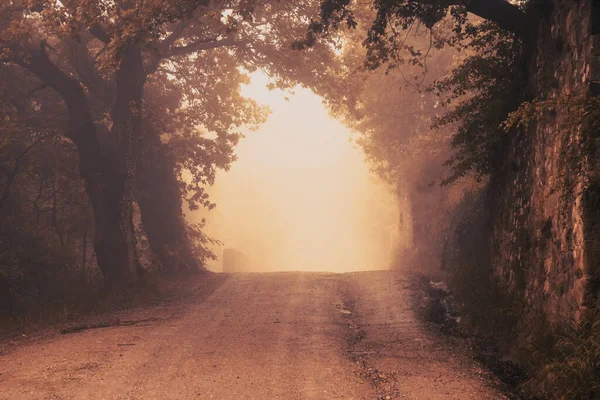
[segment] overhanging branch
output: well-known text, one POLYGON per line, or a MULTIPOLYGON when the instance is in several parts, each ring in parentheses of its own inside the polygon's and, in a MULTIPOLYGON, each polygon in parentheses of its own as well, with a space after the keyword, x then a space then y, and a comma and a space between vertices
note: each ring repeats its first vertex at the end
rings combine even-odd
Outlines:
POLYGON ((410 2, 432 5, 433 6, 463 6, 469 12, 484 19, 495 22, 502 28, 518 35, 523 35, 525 20, 525 13, 520 9, 506 0, 407 0, 410 2))
POLYGON ((199 51, 214 49, 221 47, 232 46, 236 43, 232 37, 228 37, 220 40, 210 40, 195 42, 184 46, 172 47, 166 57, 173 56, 178 56, 190 54, 199 51))

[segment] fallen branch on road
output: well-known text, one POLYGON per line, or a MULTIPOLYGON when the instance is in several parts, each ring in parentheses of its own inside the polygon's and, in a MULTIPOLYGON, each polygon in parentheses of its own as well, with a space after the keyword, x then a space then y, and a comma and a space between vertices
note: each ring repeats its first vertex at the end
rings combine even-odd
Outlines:
POLYGON ((130 320, 122 321, 118 319, 116 321, 96 323, 94 324, 84 324, 72 326, 65 328, 61 330, 61 334, 67 334, 80 332, 85 330, 105 328, 111 327, 126 326, 130 326, 141 323, 148 322, 154 322, 164 320, 161 318, 145 318, 147 319, 135 320, 130 320))

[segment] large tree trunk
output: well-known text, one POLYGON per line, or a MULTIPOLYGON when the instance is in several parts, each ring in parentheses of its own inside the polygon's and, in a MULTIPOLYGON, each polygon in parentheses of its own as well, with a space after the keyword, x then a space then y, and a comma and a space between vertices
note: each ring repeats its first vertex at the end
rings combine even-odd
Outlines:
MULTIPOLYGON (((30 49, 28 59, 18 61, 21 65, 29 70, 58 92, 66 103, 69 119, 67 135, 78 148, 80 173, 85 182, 87 191, 94 211, 95 223, 95 250, 100 268, 104 275, 107 286, 111 288, 116 285, 124 287, 138 280, 140 271, 135 246, 131 207, 132 197, 131 184, 135 170, 131 166, 134 161, 124 159, 134 156, 133 146, 135 140, 124 137, 136 124, 127 125, 130 118, 119 118, 119 126, 116 130, 120 136, 119 141, 131 144, 126 149, 106 152, 101 148, 97 135, 97 131, 92 118, 86 96, 80 84, 65 73, 50 60, 43 49, 30 49)), ((134 96, 122 95, 118 104, 122 106, 124 102, 134 107, 127 109, 126 113, 135 113, 136 106, 128 100, 134 96)), ((120 81, 128 79, 122 68, 118 73, 120 81)), ((124 56, 123 66, 128 65, 124 56)))
MULTIPOLYGON (((116 73, 116 98, 112 115, 113 123, 111 139, 115 141, 112 154, 115 168, 116 179, 108 193, 119 206, 110 210, 119 222, 119 237, 111 236, 98 238, 113 248, 117 245, 116 240, 123 241, 120 249, 124 252, 119 256, 126 260, 123 273, 127 281, 134 279, 143 273, 137 254, 135 228, 133 221, 134 180, 138 162, 141 152, 143 134, 142 121, 142 100, 145 77, 141 49, 137 44, 127 44, 122 50, 120 66, 116 73)), ((99 254, 98 258, 105 256, 99 254)))
POLYGON ((167 148, 161 141, 159 133, 147 127, 143 151, 143 156, 140 161, 136 177, 136 198, 140 208, 143 226, 152 250, 158 257, 164 272, 169 273, 186 273, 200 270, 201 266, 193 252, 190 240, 188 236, 182 209, 182 196, 180 186, 175 171, 175 163, 167 148))

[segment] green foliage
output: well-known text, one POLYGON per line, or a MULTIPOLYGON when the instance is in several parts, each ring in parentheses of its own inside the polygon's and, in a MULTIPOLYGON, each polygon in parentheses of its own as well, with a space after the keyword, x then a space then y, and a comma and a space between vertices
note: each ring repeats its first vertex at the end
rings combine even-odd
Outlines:
POLYGON ((442 104, 453 108, 435 122, 434 127, 457 126, 451 141, 456 153, 445 163, 453 169, 451 173, 443 182, 447 184, 461 177, 471 174, 479 180, 491 173, 497 165, 502 156, 505 133, 501 126, 510 112, 517 108, 524 95, 519 64, 521 53, 521 43, 513 35, 502 30, 492 24, 484 23, 469 34, 473 37, 465 45, 470 49, 469 54, 452 70, 448 76, 437 81, 430 89, 442 98, 442 104))
POLYGON ((600 398, 600 316, 596 315, 583 323, 575 324, 566 322, 554 330, 553 335, 555 339, 553 346, 549 347, 545 344, 533 349, 533 357, 535 361, 531 378, 524 384, 524 389, 530 393, 541 398, 552 400, 590 400, 600 398))

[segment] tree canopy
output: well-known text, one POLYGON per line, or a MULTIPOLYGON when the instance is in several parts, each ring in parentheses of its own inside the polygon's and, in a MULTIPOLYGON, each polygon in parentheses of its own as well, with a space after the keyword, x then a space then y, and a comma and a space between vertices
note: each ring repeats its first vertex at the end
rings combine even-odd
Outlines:
MULTIPOLYGON (((519 21, 523 13, 519 8, 500 0, 492 1, 484 8, 482 1, 377 1, 367 4, 330 0, 279 1, 240 0, 221 2, 183 0, 166 4, 161 1, 44 1, 14 0, 0 4, 0 70, 13 77, 22 90, 3 88, 2 115, 12 136, 9 145, 33 156, 33 148, 50 142, 39 132, 26 127, 34 121, 49 120, 45 126, 68 155, 72 169, 58 172, 78 181, 78 194, 84 188, 89 202, 86 216, 91 222, 76 235, 93 246, 99 266, 109 286, 134 284, 146 270, 140 263, 138 238, 143 240, 157 256, 164 272, 183 272, 201 269, 203 257, 214 257, 206 248, 211 239, 188 226, 183 215, 185 208, 214 207, 206 191, 220 169, 228 169, 235 160, 235 147, 242 127, 256 127, 266 120, 269 110, 242 95, 241 87, 249 82, 249 74, 260 70, 270 77, 270 88, 291 89, 300 83, 322 97, 334 114, 363 135, 358 140, 375 169, 390 180, 408 179, 410 167, 428 168, 448 153, 446 146, 453 127, 459 126, 451 141, 458 150, 449 162, 455 167, 451 179, 473 172, 485 174, 498 140, 481 128, 502 120, 502 116, 474 115, 474 110, 496 110, 504 107, 472 107, 472 101, 500 99, 513 89, 497 86, 516 64, 520 31, 492 15, 513 15, 512 22, 519 21), (428 129, 434 121, 447 126, 437 138, 428 129), (26 140, 16 141, 15 132, 30 129, 26 140), (412 163, 425 153, 435 154, 424 164, 412 163), (451 106, 452 111, 441 118, 441 105, 451 106), (462 65, 444 78, 445 71, 452 64, 462 65), (469 12, 490 20, 484 23, 469 16, 469 12), (142 235, 136 223, 139 208, 142 235), (87 239, 88 226, 94 237, 87 239)), ((5 174, 6 188, 12 187, 12 171, 5 174)), ((14 171, 22 171, 18 160, 13 160, 14 171)), ((5 190, 4 195, 7 202, 13 190, 5 190)), ((35 178, 27 186, 41 184, 35 178)))
POLYGON ((241 95, 240 87, 248 81, 247 73, 260 70, 272 76, 272 87, 289 88, 300 83, 320 91, 338 83, 323 78, 340 65, 335 62, 335 38, 304 53, 293 51, 290 44, 305 31, 307 21, 318 12, 319 2, 306 0, 298 2, 234 1, 217 3, 204 1, 183 1, 167 4, 160 1, 96 1, 86 2, 16 1, 0 4, 0 61, 5 65, 18 65, 60 96, 68 122, 65 134, 75 145, 79 154, 80 173, 85 182, 95 216, 95 240, 99 263, 108 282, 135 281, 141 270, 137 258, 133 222, 133 201, 136 196, 149 201, 138 201, 145 225, 159 227, 169 221, 150 221, 163 216, 173 217, 172 242, 164 243, 165 236, 146 232, 154 249, 166 255, 182 250, 171 248, 179 242, 185 243, 187 235, 179 198, 185 194, 191 207, 213 206, 203 188, 213 183, 216 169, 227 169, 234 159, 233 148, 239 138, 238 128, 244 125, 256 125, 264 121, 268 110, 241 95), (171 193, 152 209, 151 202, 157 198, 157 186, 171 193), (163 160, 163 163, 145 163, 144 159, 163 160), (151 168, 143 175, 138 168, 151 168), (154 181, 154 188, 143 184, 154 181))

